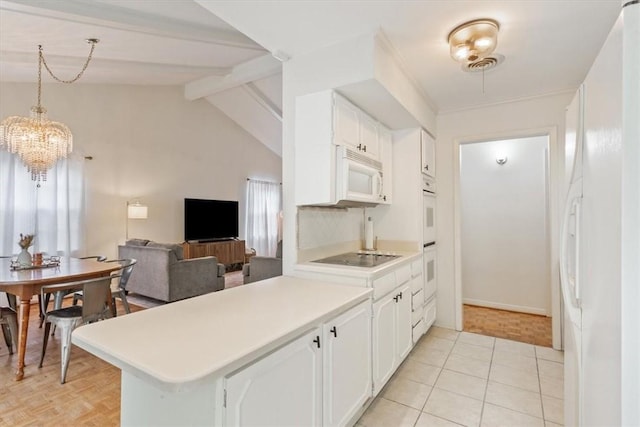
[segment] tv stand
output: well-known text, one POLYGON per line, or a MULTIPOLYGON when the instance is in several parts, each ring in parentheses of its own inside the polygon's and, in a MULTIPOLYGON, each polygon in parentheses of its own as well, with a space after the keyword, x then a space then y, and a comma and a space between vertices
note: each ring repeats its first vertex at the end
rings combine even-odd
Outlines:
POLYGON ((215 256, 218 260, 218 262, 226 265, 233 264, 243 264, 245 253, 245 241, 232 239, 230 240, 223 240, 203 242, 186 242, 182 244, 185 259, 198 258, 208 256, 215 256))

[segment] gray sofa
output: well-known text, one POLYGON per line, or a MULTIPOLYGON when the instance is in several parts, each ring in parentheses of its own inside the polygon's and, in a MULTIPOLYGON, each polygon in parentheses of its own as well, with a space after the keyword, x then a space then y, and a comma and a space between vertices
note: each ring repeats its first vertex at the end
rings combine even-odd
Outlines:
POLYGON ((279 240, 275 257, 253 256, 248 263, 243 265, 243 283, 245 284, 262 280, 282 275, 282 241, 279 240))
POLYGON ((183 250, 181 245, 157 243, 152 241, 137 239, 133 239, 118 247, 118 258, 137 259, 137 264, 132 273, 126 289, 131 292, 166 302, 170 302, 204 294, 224 289, 225 285, 224 273, 225 269, 224 264, 219 264, 216 257, 207 257, 188 259, 183 259, 183 250))

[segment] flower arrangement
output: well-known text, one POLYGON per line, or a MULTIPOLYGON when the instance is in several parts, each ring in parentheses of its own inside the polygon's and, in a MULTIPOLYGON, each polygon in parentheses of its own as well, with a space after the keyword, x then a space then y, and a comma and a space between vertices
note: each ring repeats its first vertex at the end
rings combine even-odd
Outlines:
POLYGON ((19 246, 23 249, 27 249, 31 246, 33 245, 33 240, 35 236, 36 235, 29 234, 23 235, 21 232, 20 237, 20 241, 18 242, 19 246))

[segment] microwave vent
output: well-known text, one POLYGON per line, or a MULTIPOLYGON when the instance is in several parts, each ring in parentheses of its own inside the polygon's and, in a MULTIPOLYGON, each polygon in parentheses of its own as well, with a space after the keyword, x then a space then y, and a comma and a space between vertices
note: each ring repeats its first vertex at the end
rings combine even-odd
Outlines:
POLYGON ((346 149, 345 157, 350 160, 356 161, 356 162, 370 166, 378 170, 382 170, 382 163, 366 156, 348 149, 346 149))

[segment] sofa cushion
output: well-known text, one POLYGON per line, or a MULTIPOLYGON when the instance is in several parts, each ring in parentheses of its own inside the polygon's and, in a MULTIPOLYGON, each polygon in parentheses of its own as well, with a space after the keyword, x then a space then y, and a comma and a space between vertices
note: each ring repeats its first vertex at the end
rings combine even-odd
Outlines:
POLYGON ((226 271, 225 265, 221 263, 218 263, 218 277, 222 277, 225 275, 226 271))
POLYGON ((162 243, 153 242, 149 242, 146 246, 148 247, 159 248, 167 249, 173 251, 178 261, 183 260, 183 249, 182 245, 178 244, 162 243))
POLYGON ((146 246, 150 241, 146 239, 139 239, 133 238, 135 239, 131 239, 127 240, 125 244, 129 246, 146 246))

